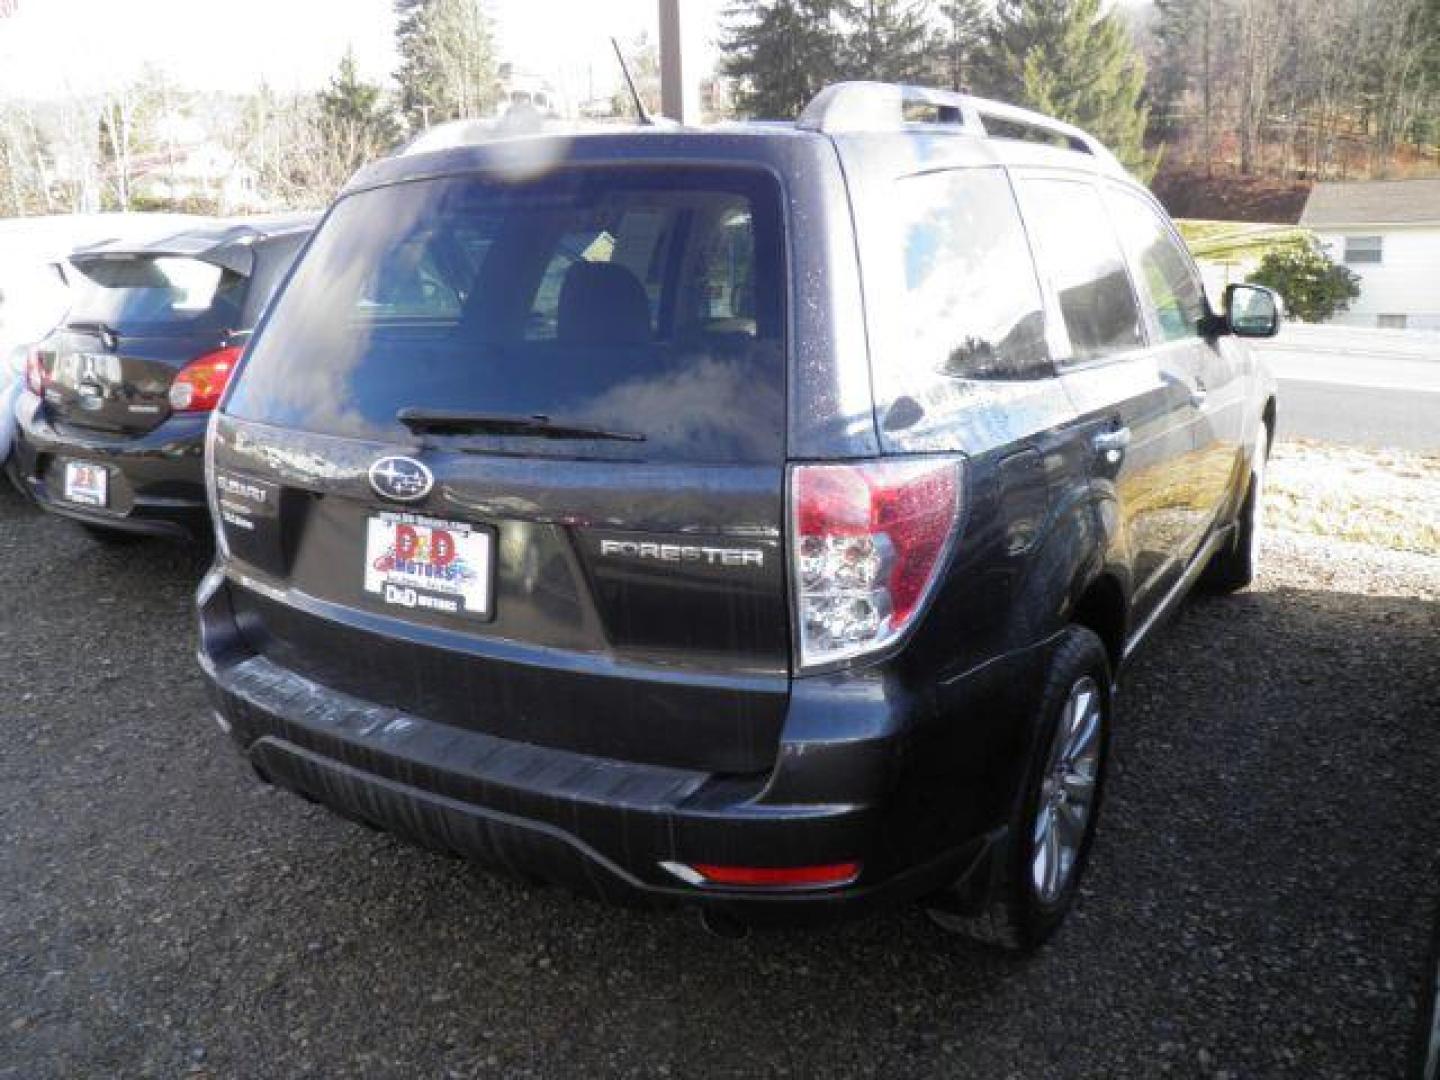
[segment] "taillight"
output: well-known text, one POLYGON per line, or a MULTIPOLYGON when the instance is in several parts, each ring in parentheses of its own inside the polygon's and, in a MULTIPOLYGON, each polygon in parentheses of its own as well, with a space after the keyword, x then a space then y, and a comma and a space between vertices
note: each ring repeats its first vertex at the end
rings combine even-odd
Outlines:
POLYGON ((177 412, 204 412, 213 410, 223 394, 231 374, 243 351, 242 346, 229 346, 201 356, 187 364, 174 378, 169 391, 170 407, 177 412))
POLYGON ((798 465, 791 472, 791 512, 795 602, 802 669, 825 664, 877 650, 898 638, 913 619, 929 591, 959 519, 963 467, 959 459, 927 457, 857 464, 798 465))
POLYGON ((43 396, 45 388, 49 380, 49 376, 44 366, 41 350, 37 349, 28 350, 26 362, 26 387, 32 393, 38 396, 43 396))

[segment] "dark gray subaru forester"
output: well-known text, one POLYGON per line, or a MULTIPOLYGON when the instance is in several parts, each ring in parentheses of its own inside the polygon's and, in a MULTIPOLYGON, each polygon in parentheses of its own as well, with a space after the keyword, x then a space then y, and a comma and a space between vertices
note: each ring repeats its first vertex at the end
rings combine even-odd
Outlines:
POLYGON ((212 425, 207 456, 220 555, 200 591, 201 655, 218 717, 263 779, 413 840, 614 901, 695 906, 713 929, 847 914, 918 898, 946 925, 1032 949, 1054 929, 1075 895, 1101 800, 1116 674, 1126 657, 1197 581, 1233 591, 1254 575, 1261 481, 1275 414, 1273 386, 1237 338, 1273 334, 1280 316, 1272 293, 1235 286, 1217 315, 1165 213, 1092 137, 1044 117, 965 96, 874 83, 827 88, 794 123, 521 137, 386 160, 359 173, 329 212, 253 342, 212 425))

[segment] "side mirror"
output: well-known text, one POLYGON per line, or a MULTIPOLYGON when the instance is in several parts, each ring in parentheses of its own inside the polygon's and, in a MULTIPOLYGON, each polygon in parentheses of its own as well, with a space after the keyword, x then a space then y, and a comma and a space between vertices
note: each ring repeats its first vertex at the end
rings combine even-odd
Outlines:
POLYGON ((1245 284, 1231 284, 1225 289, 1225 324, 1228 331, 1239 337, 1252 338, 1269 338, 1278 335, 1282 322, 1283 302, 1278 294, 1272 290, 1261 286, 1245 284))

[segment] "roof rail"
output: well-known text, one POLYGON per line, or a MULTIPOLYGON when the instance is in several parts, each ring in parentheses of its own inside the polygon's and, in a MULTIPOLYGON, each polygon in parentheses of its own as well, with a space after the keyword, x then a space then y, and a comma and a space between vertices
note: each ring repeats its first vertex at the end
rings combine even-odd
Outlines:
POLYGON ((934 110, 934 122, 956 125, 960 131, 980 137, 1027 139, 1039 136, 1042 141, 1060 141, 1067 149, 1088 154, 1107 165, 1124 170, 1112 153, 1098 140, 1080 128, 1024 108, 967 94, 911 85, 866 81, 854 81, 832 84, 819 91, 796 120, 797 128, 824 133, 895 130, 913 121, 911 114, 925 109, 934 110))

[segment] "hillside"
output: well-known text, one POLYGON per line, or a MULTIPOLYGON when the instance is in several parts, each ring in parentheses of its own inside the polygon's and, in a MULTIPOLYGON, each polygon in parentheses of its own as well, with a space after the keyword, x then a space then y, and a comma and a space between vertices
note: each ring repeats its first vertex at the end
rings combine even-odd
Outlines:
POLYGON ((1164 165, 1151 182, 1151 187, 1172 217, 1207 220, 1286 224, 1298 223, 1312 184, 1308 181, 1297 181, 1259 175, 1245 176, 1233 170, 1218 170, 1209 177, 1201 167, 1164 165))

